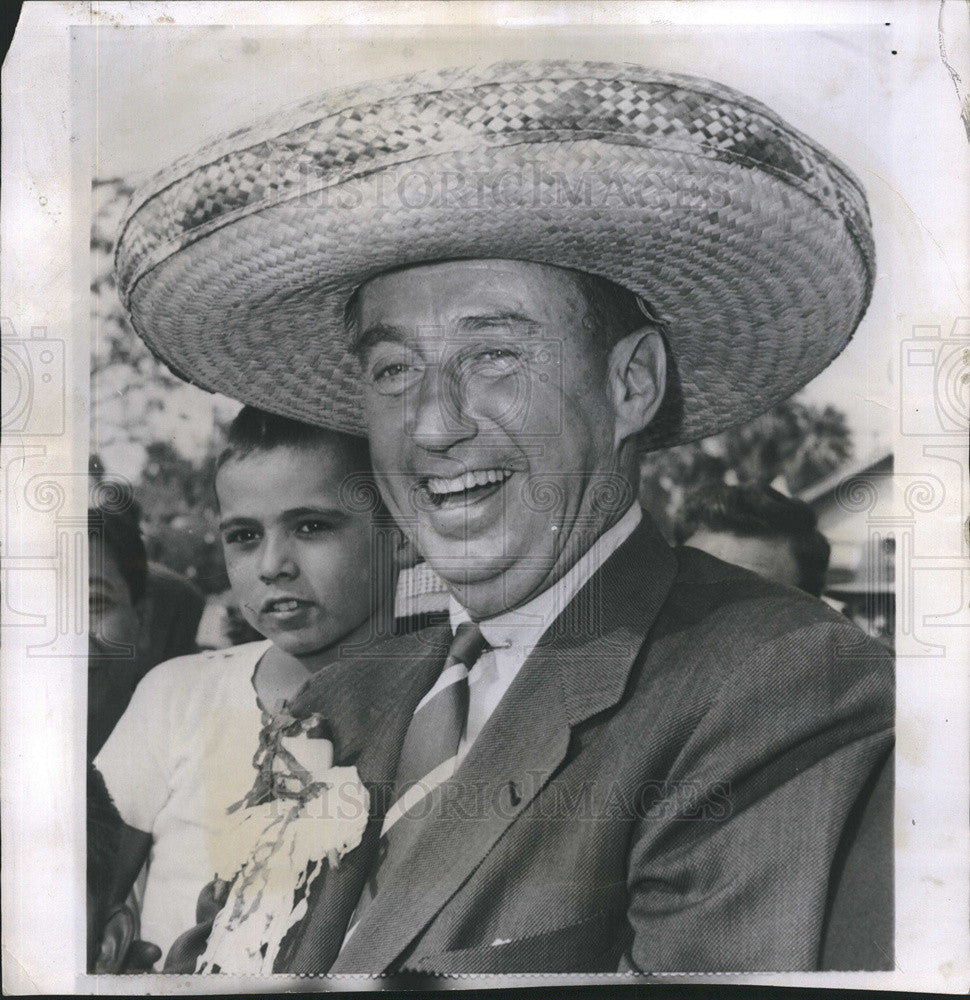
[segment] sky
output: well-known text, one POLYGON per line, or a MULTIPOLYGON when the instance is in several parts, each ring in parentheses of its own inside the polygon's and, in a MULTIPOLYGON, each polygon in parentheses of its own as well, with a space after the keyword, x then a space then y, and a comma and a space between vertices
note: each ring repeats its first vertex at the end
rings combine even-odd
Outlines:
POLYGON ((95 176, 137 179, 150 174, 217 133, 230 130, 329 87, 441 66, 488 63, 507 58, 569 58, 639 63, 669 71, 708 76, 758 98, 829 149, 861 179, 870 201, 877 248, 877 280, 871 306, 847 349, 802 393, 807 402, 834 404, 847 413, 860 458, 890 447, 897 406, 897 343, 907 332, 900 329, 901 316, 936 315, 951 301, 954 316, 967 310, 936 238, 952 221, 940 216, 940 199, 926 196, 945 178, 945 166, 919 152, 963 139, 955 102, 952 116, 927 116, 927 135, 900 135, 892 126, 895 110, 917 84, 923 93, 945 93, 935 37, 928 31, 917 37, 915 50, 893 56, 893 26, 881 24, 816 28, 707 26, 595 27, 322 27, 90 28, 78 32, 79 79, 94 97, 95 176))

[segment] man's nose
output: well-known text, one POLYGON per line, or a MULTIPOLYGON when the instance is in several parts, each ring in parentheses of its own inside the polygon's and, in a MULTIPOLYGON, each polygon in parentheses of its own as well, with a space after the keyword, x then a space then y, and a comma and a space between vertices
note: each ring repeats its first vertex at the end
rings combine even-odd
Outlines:
POLYGON ((261 582, 268 584, 280 579, 291 579, 298 575, 298 569, 292 553, 289 541, 285 539, 272 537, 266 537, 260 550, 258 571, 261 582))
POLYGON ((447 366, 427 370, 420 383, 411 391, 405 416, 405 428, 408 435, 421 447, 429 451, 446 451, 457 443, 474 437, 478 432, 478 425, 469 408, 467 394, 461 381, 447 366))

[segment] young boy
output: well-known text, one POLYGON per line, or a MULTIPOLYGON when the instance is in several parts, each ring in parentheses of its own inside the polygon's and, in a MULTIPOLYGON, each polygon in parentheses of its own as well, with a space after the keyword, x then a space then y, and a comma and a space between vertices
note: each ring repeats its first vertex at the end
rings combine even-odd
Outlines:
POLYGON ((229 580, 246 618, 267 640, 177 659, 154 668, 140 683, 127 710, 96 761, 125 825, 112 893, 115 903, 125 899, 147 856, 149 864, 141 917, 141 936, 167 953, 172 941, 195 921, 198 892, 213 877, 212 848, 229 807, 240 801, 254 785, 257 741, 267 713, 277 713, 308 679, 338 658, 342 650, 390 629, 400 536, 371 486, 368 450, 365 441, 247 408, 231 424, 227 449, 217 463, 215 484, 229 580))

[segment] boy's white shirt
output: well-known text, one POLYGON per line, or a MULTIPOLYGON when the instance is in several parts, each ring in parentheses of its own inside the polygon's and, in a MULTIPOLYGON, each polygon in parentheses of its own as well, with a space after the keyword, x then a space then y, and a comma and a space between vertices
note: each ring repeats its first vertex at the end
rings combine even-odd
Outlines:
POLYGON ((140 683, 126 711, 95 761, 124 822, 153 836, 142 910, 141 937, 158 945, 165 955, 177 936, 195 924, 198 893, 212 879, 211 841, 229 806, 241 799, 252 786, 255 774, 252 762, 263 721, 252 680, 257 663, 272 644, 267 640, 179 658, 154 667, 140 683))

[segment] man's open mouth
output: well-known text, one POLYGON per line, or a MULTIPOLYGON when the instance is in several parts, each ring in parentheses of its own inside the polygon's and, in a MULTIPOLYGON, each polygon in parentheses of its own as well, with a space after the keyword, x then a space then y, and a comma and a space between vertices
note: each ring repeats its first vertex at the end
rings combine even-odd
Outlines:
POLYGON ((423 487, 432 507, 437 508, 467 505, 483 500, 499 491, 504 484, 513 474, 512 470, 494 468, 490 469, 470 471, 451 478, 429 477, 423 481, 423 487))

